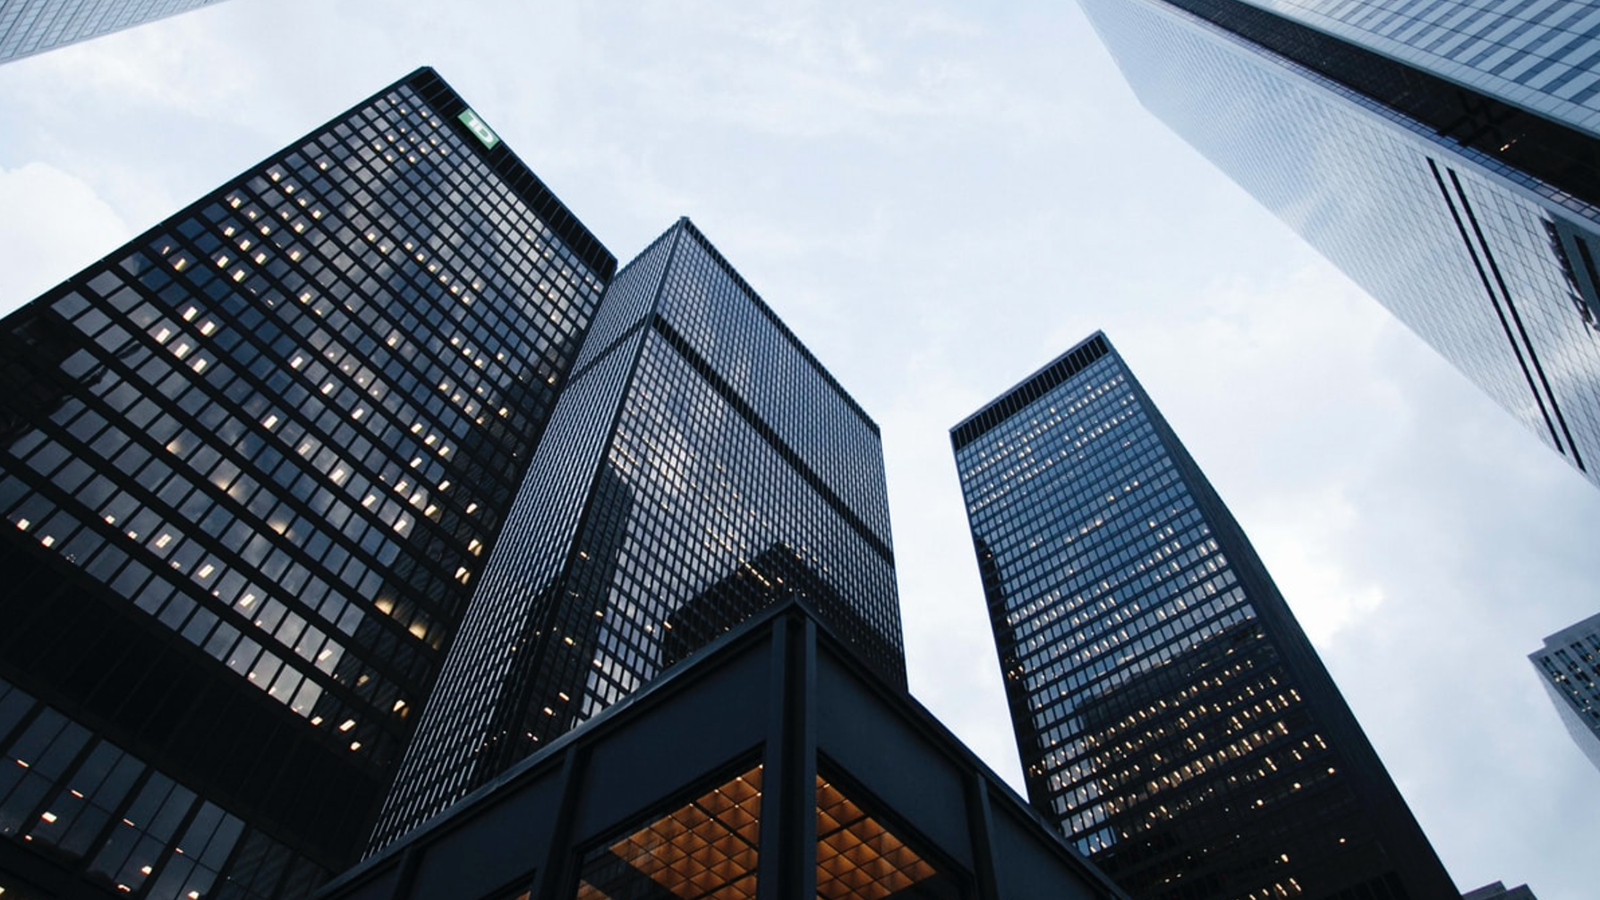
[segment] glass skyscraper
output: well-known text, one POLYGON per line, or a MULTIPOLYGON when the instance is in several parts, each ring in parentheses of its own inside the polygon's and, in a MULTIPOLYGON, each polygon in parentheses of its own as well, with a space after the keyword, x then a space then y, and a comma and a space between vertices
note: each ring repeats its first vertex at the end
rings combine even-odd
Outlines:
POLYGON ((809 604, 786 598, 755 614, 708 647, 498 776, 490 788, 478 791, 344 873, 317 895, 324 900, 1051 900, 1129 900, 908 694, 889 685, 809 604))
POLYGON ((1587 758, 1600 770, 1600 613, 1565 628, 1545 638, 1543 647, 1529 656, 1565 727, 1587 758))
POLYGON ((1600 128, 1600 9, 1579 0, 1528 0, 1475 5, 1457 0, 1280 0, 1079 0, 1142 103, 1284 221, 1593 482, 1600 484, 1600 128))
POLYGON ((682 219, 617 274, 601 305, 525 481, 386 804, 373 845, 388 843, 584 720, 634 692, 662 670, 756 611, 788 597, 802 597, 890 682, 904 689, 905 673, 879 429, 695 227, 682 219))
POLYGON ((1308 897, 1386 900, 1456 897, 1450 879, 1239 526, 1104 335, 1096 333, 952 429, 952 439, 1030 801, 1116 882, 1138 900, 1308 897))
POLYGON ((0 0, 0 63, 52 49, 67 44, 99 36, 156 19, 212 4, 220 0, 0 0))
POLYGON ((1516 0, 1500 3, 1427 0, 1251 0, 1259 6, 1476 91, 1591 134, 1600 133, 1600 9, 1586 0, 1516 0))
POLYGON ((120 895, 159 900, 295 896, 357 857, 454 632, 496 541, 616 261, 432 70, 421 69, 214 191, 0 322, 0 622, 0 887, 11 897, 82 896, 88 882, 120 895))

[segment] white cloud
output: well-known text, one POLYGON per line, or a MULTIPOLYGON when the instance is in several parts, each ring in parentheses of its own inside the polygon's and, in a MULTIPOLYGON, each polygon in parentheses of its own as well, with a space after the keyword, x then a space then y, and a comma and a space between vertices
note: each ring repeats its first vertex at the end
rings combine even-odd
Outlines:
POLYGON ((29 211, 25 216, 0 215, 0 299, 0 314, 8 313, 95 261, 128 235, 128 229, 116 212, 85 182, 48 164, 35 162, 11 170, 0 169, 0 209, 29 211))
POLYGON ((1280 497, 1252 522, 1252 539, 1297 618, 1314 645, 1326 647, 1351 628, 1388 613, 1381 608, 1387 598, 1382 585, 1362 575, 1338 552, 1365 526, 1360 510, 1335 486, 1311 496, 1280 497))
POLYGON ((260 122, 261 105, 240 105, 236 98, 258 93, 260 70, 239 60, 233 48, 217 39, 212 28, 226 12, 220 8, 195 11, 163 22, 160 28, 133 28, 55 50, 26 60, 28 79, 40 104, 52 104, 75 98, 80 101, 114 93, 123 104, 180 111, 190 115, 230 120, 237 117, 253 124, 260 122))

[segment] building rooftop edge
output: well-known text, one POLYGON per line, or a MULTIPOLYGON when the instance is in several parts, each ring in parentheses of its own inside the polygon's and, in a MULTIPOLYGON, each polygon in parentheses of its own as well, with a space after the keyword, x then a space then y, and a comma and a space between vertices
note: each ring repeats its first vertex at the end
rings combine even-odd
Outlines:
POLYGON ((1062 383, 1092 362, 1106 355, 1115 354, 1115 350, 1101 329, 1093 333, 1016 383, 979 409, 950 428, 951 439, 955 449, 959 450, 991 429, 1033 398, 1021 403, 1015 403, 1023 395, 1031 390, 1041 393, 1062 383), (1017 407, 1002 414, 999 409, 1009 404, 1017 407), (1084 358, 1073 361, 1075 353, 1084 358))
MULTIPOLYGON (((467 141, 468 145, 498 174, 508 182, 508 186, 535 210, 549 227, 576 256, 607 282, 616 274, 618 259, 606 246, 505 141, 501 140, 492 147, 485 148, 480 137, 477 142, 467 141)), ((436 69, 425 64, 372 96, 377 96, 404 84, 424 94, 434 104, 442 96, 461 107, 444 113, 442 117, 450 120, 453 127, 466 128, 455 120, 463 111, 472 107, 436 69)), ((322 127, 349 115, 360 103, 322 127)))
POLYGON ((1596 613, 1560 629, 1546 636, 1541 647, 1528 654, 1529 659, 1535 659, 1570 642, 1569 637, 1589 633, 1600 632, 1600 613, 1596 613))
POLYGON ((876 422, 766 302, 720 251, 709 238, 686 214, 676 221, 673 228, 682 228, 702 246, 714 260, 752 300, 757 309, 773 323, 778 330, 815 369, 874 433, 881 436, 880 428, 876 422))
POLYGON ((803 615, 815 625, 819 647, 825 642, 833 651, 833 657, 868 685, 892 697, 915 726, 976 770, 1000 795, 1010 799, 1014 809, 1038 824, 1074 862, 1079 871, 1110 889, 1115 896, 1126 897, 1119 887, 1073 846, 1005 780, 909 692, 894 689, 839 636, 803 598, 792 597, 753 615, 644 687, 607 708, 577 728, 572 729, 414 829, 334 877, 316 890, 315 897, 325 896, 346 885, 359 883, 389 858, 404 855, 408 846, 434 832, 450 829, 458 818, 470 815, 473 807, 486 802, 509 784, 531 777, 536 771, 559 765, 566 746, 584 739, 596 729, 608 728, 613 719, 627 716, 629 710, 655 703, 658 696, 679 689, 705 668, 732 654, 737 646, 755 644, 780 616, 803 615))

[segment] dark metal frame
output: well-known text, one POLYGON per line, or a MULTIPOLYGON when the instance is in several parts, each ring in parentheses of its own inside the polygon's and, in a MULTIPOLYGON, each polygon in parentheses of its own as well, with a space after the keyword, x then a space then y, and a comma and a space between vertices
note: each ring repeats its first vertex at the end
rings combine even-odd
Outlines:
POLYGON ((444 897, 493 898, 526 884, 532 900, 573 897, 581 852, 661 809, 738 761, 763 763, 758 892, 759 900, 814 900, 816 856, 815 789, 819 753, 827 766, 918 850, 956 879, 971 900, 1021 900, 1047 897, 1124 898, 1124 894, 1072 849, 924 708, 882 679, 798 599, 758 615, 628 699, 621 701, 330 884, 317 895, 318 900, 433 900, 444 897), (907 779, 898 783, 850 765, 883 752, 907 779), (818 714, 826 708, 832 718, 870 709, 872 722, 856 719, 824 723, 818 714), (627 770, 633 784, 618 786, 612 766, 641 760, 646 763, 627 770), (928 798, 907 805, 909 782, 928 798), (1007 823, 1004 839, 995 820, 1003 808, 1007 823), (670 743, 650 742, 666 732, 676 735, 670 743))

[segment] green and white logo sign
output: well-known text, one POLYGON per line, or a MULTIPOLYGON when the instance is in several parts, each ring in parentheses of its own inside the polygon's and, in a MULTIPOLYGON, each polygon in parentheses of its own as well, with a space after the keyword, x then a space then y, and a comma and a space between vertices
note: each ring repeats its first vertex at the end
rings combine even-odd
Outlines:
POLYGON ((461 113, 458 118, 487 149, 492 149, 501 141, 496 134, 472 109, 468 108, 461 113))

